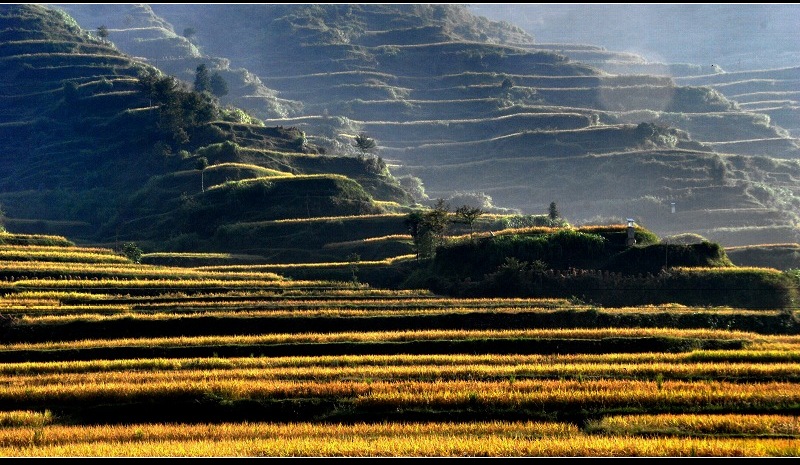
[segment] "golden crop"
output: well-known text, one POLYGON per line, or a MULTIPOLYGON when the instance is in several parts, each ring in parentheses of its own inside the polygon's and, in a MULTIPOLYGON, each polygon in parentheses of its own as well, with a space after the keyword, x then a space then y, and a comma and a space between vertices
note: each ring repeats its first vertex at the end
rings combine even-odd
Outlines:
POLYGON ((462 424, 440 423, 410 424, 271 424, 257 423, 202 425, 188 424, 142 424, 94 427, 46 426, 37 430, 23 429, 0 429, 0 455, 7 457, 605 457, 628 456, 651 457, 685 457, 689 456, 720 457, 748 456, 753 457, 795 457, 800 455, 800 447, 795 439, 753 438, 688 438, 585 435, 564 424, 516 423, 477 423, 462 424))
POLYGON ((645 414, 641 415, 631 415, 609 416, 597 421, 591 422, 590 429, 600 431, 606 434, 626 435, 631 434, 662 434, 692 436, 700 435, 723 434, 733 436, 738 435, 795 437, 800 439, 800 417, 789 415, 776 415, 708 414, 701 415, 691 414, 660 414, 654 415, 645 414))
POLYGON ((182 337, 105 339, 59 342, 25 343, 0 345, 0 350, 19 350, 72 349, 92 347, 179 346, 194 346, 228 344, 322 343, 339 342, 397 342, 426 340, 507 339, 537 338, 542 339, 556 338, 599 339, 605 338, 678 337, 700 339, 770 340, 776 339, 797 342, 800 336, 765 336, 752 333, 723 330, 659 328, 582 328, 552 329, 499 330, 415 330, 393 331, 362 331, 323 333, 301 333, 182 337))
POLYGON ((110 371, 189 370, 253 369, 274 370, 292 369, 311 374, 325 370, 364 370, 412 368, 423 367, 431 373, 437 370, 455 370, 477 367, 488 370, 495 368, 500 372, 511 369, 518 370, 532 369, 543 373, 547 371, 580 374, 580 369, 587 366, 600 370, 607 370, 608 374, 633 368, 647 369, 656 366, 678 372, 685 367, 695 366, 722 371, 729 370, 753 370, 790 367, 800 362, 800 351, 783 353, 747 350, 729 351, 696 351, 685 353, 638 353, 525 355, 478 354, 374 355, 348 355, 265 357, 151 358, 141 359, 0 363, 0 376, 29 374, 78 373, 110 371), (697 363, 706 358, 713 363, 697 363))

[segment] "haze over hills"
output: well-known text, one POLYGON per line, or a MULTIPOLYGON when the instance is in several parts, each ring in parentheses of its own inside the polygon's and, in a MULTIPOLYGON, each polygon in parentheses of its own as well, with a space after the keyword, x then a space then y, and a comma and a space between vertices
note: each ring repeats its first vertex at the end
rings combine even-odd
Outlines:
POLYGON ((598 46, 611 51, 632 53, 654 63, 702 65, 706 67, 715 64, 729 72, 776 68, 795 67, 800 61, 800 38, 797 33, 798 23, 798 5, 789 3, 713 4, 545 4, 487 4, 468 4, 468 11, 496 21, 507 21, 534 35, 538 43, 584 44, 598 46))
MULTIPOLYGON (((786 113, 787 128, 777 124, 781 111, 751 102, 741 103, 726 96, 738 84, 737 96, 752 91, 745 82, 724 81, 705 64, 658 65, 630 52, 610 51, 596 44, 540 43, 521 27, 476 16, 463 5, 70 5, 59 5, 88 32, 107 27, 109 46, 191 84, 200 63, 225 77, 230 92, 218 98, 221 104, 240 107, 269 126, 302 129, 309 148, 349 157, 284 157, 260 167, 281 170, 281 163, 291 163, 295 172, 349 175, 376 199, 404 203, 396 182, 423 183, 415 201, 426 203, 441 197, 456 206, 463 201, 473 201, 490 210, 539 214, 554 200, 564 216, 573 223, 617 222, 630 216, 660 235, 694 232, 727 245, 796 241, 798 197, 796 182, 800 177, 797 140, 791 135, 791 112, 786 113), (338 159, 359 160, 351 140, 362 131, 377 140, 379 157, 389 165, 390 177, 375 177, 366 163, 364 170, 343 169, 338 159), (678 78, 664 69, 684 69, 678 78)), ((152 218, 170 220, 172 208, 157 212, 154 194, 172 189, 173 199, 181 194, 175 175, 150 182, 138 197, 129 229, 155 238, 163 225, 152 218)), ((229 218, 207 227, 203 234, 227 231, 243 219, 229 218)), ((6 208, 11 218, 37 218, 31 205, 25 213, 6 208)), ((791 88, 790 72, 784 78, 770 73, 771 82, 791 88)), ((299 245, 321 231, 291 234, 299 245)), ((403 233, 401 221, 374 232, 403 233)), ((200 210, 191 222, 204 223, 213 210, 200 210)), ((205 154, 199 145, 187 151, 193 160, 205 154)), ((17 192, 0 199, 6 207, 17 192)), ((259 234, 243 235, 251 240, 266 232, 262 224, 259 234)), ((267 217, 251 216, 251 225, 267 217)), ((63 210, 61 220, 75 220, 63 210)), ((223 158, 212 161, 222 170, 223 158)), ((172 236, 189 234, 173 229, 172 236)), ((237 143, 247 139, 240 131, 237 143)))
POLYGON ((658 4, 600 5, 503 4, 495 5, 469 5, 469 10, 495 20, 510 20, 545 43, 549 42, 561 47, 571 44, 564 52, 570 57, 591 63, 609 72, 650 74, 672 76, 678 84, 710 86, 738 104, 740 108, 769 115, 773 122, 797 137, 800 124, 800 101, 797 96, 800 58, 798 28, 798 6, 789 4, 683 5, 658 4))

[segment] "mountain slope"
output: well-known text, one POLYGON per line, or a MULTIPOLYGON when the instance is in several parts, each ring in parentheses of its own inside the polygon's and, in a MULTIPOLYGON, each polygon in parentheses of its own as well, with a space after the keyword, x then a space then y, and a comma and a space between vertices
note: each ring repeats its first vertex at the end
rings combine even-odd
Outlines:
MULTIPOLYGON (((680 85, 670 76, 650 71, 641 55, 606 51, 602 47, 536 43, 533 36, 508 23, 495 23, 471 14, 459 5, 152 5, 154 12, 178 28, 194 26, 201 49, 245 68, 285 99, 304 103, 297 116, 267 119, 269 124, 291 124, 305 129, 323 146, 336 146, 338 135, 365 131, 378 141, 381 154, 395 174, 421 178, 430 197, 449 198, 464 191, 489 193, 495 204, 537 214, 555 199, 564 215, 577 223, 604 217, 634 217, 661 234, 692 231, 715 234, 713 229, 743 222, 793 229, 797 193, 770 178, 795 176, 793 162, 766 161, 777 173, 759 168, 760 162, 739 161, 741 156, 795 159, 799 152, 797 142, 761 113, 751 112, 713 88, 699 84, 680 85), (619 173, 630 173, 631 189, 619 184, 619 173), (715 228, 696 221, 704 215, 715 218, 715 228), (637 170, 638 165, 654 158, 648 165, 662 168, 637 170), (602 165, 580 162, 602 156, 602 165), (678 215, 669 214, 672 202, 678 205, 678 215), (587 191, 586 185, 602 187, 587 191)), ((759 232, 752 230, 735 241, 760 241, 759 232)), ((703 74, 703 66, 685 65, 695 74, 703 74)))
POLYGON ((87 242, 138 241, 153 249, 169 247, 170 240, 184 247, 218 250, 214 237, 217 228, 247 222, 304 217, 387 213, 388 204, 403 206, 412 200, 377 159, 370 157, 347 157, 324 153, 324 149, 308 142, 304 132, 294 127, 268 127, 249 120, 242 122, 239 111, 221 107, 209 94, 188 90, 184 84, 144 62, 118 51, 111 42, 83 31, 71 17, 53 9, 35 5, 5 5, 0 8, 0 59, 2 75, 0 125, 4 148, 0 157, 0 200, 5 216, 2 220, 11 231, 68 232, 71 239, 87 242))

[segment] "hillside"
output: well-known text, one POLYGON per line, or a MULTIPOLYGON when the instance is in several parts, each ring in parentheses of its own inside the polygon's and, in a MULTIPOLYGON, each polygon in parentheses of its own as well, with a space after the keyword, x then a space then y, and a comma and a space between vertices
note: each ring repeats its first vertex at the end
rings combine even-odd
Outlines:
MULTIPOLYGON (((517 25, 490 21, 458 5, 153 5, 144 15, 163 32, 152 41, 167 46, 163 31, 196 30, 191 42, 209 63, 223 63, 251 74, 281 102, 301 102, 286 106, 283 116, 276 117, 273 105, 255 101, 246 109, 270 125, 295 126, 307 132, 310 141, 328 149, 347 149, 352 136, 364 131, 378 142, 378 152, 398 179, 423 183, 417 201, 470 195, 488 207, 499 207, 534 214, 543 212, 551 201, 557 201, 564 216, 575 224, 616 221, 632 216, 662 236, 690 231, 729 246, 795 240, 798 167, 795 161, 800 151, 792 134, 794 115, 778 105, 740 103, 731 97, 743 97, 711 82, 688 79, 712 72, 707 64, 657 65, 634 53, 609 51, 600 46, 539 42, 517 25), (685 71, 665 74, 664 69, 685 71)), ((79 19, 108 20, 111 40, 124 50, 145 39, 108 7, 99 14, 89 5, 64 6, 79 19)), ((198 57, 167 59, 189 79, 198 57)), ((167 64, 141 47, 133 49, 145 59, 167 64)))
MULTIPOLYGON (((81 29, 69 15, 37 5, 7 5, 0 7, 0 58, 2 74, 0 125, 4 148, 0 162, 0 203, 3 213, 2 224, 11 231, 68 235, 72 240, 118 246, 124 241, 135 241, 150 250, 179 249, 220 250, 215 234, 219 228, 268 220, 390 213, 413 201, 379 159, 370 155, 346 156, 330 152, 308 141, 305 132, 293 126, 268 126, 232 107, 223 107, 211 94, 192 91, 187 84, 121 51, 98 33, 81 29)), ((268 254, 263 245, 252 247, 258 255, 268 254)))

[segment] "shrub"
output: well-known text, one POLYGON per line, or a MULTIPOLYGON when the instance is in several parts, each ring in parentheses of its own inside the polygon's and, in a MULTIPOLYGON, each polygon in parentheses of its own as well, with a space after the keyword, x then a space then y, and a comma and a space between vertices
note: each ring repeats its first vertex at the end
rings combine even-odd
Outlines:
POLYGON ((221 161, 232 161, 237 160, 238 152, 239 148, 238 145, 230 141, 224 141, 226 142, 211 144, 201 148, 196 151, 197 157, 204 157, 213 163, 217 163, 221 161))
POLYGON ((544 214, 540 215, 511 215, 503 218, 501 222, 503 229, 534 227, 564 227, 568 226, 567 221, 561 218, 552 219, 548 214, 544 214))
POLYGON ((140 263, 142 258, 143 252, 135 243, 130 242, 123 244, 122 250, 124 255, 134 263, 140 263))

